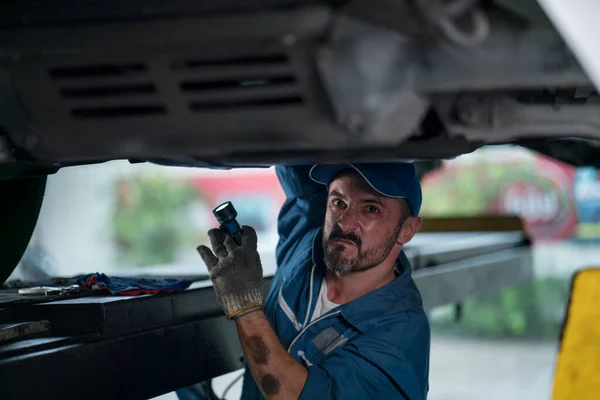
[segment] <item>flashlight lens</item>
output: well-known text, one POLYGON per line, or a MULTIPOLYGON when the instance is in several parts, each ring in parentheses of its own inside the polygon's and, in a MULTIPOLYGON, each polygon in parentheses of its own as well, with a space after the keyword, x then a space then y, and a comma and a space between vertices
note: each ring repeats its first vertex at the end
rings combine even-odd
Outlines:
POLYGON ((227 202, 219 206, 215 209, 215 212, 219 212, 226 208, 231 203, 227 202))
POLYGON ((214 209, 213 213, 216 218, 221 224, 229 222, 237 217, 237 213, 232 203, 228 201, 220 205, 214 209))

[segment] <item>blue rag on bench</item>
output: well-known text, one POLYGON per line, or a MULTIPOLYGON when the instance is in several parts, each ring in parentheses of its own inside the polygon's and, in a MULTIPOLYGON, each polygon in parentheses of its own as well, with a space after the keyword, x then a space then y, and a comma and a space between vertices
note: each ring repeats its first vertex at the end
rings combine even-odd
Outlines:
POLYGON ((193 282, 188 280, 166 279, 133 278, 119 277, 109 277, 102 273, 95 273, 86 275, 76 278, 75 283, 85 288, 107 291, 114 295, 127 295, 132 296, 145 294, 170 293, 187 289, 193 282))

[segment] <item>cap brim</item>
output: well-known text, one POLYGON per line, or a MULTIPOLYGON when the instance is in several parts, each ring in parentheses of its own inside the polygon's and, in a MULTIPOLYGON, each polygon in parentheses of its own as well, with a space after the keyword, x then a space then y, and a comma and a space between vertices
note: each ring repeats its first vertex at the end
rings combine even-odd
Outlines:
POLYGON ((385 196, 393 198, 405 198, 405 196, 398 196, 388 193, 373 184, 372 182, 377 180, 386 179, 380 176, 376 177, 365 171, 363 171, 351 163, 347 163, 345 164, 318 164, 313 166, 310 171, 309 175, 312 180, 323 185, 328 185, 335 177, 340 172, 351 168, 352 169, 359 173, 372 188, 379 193, 385 196))
POLYGON ((357 170, 352 164, 326 164, 322 165, 318 164, 312 167, 309 173, 311 179, 316 182, 324 185, 328 185, 335 176, 340 172, 350 168, 357 170))

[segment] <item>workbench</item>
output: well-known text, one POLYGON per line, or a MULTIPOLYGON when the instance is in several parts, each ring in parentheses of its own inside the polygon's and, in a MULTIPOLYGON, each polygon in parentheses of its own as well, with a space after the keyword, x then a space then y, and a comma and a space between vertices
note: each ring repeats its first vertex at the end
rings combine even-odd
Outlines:
MULTIPOLYGON (((196 281, 187 291, 166 295, 149 295, 134 297, 106 296, 87 296, 42 302, 0 305, 0 324, 16 338, 0 342, 0 398, 5 399, 41 398, 45 400, 70 398, 101 399, 147 399, 243 368, 243 355, 234 324, 224 318, 209 279, 196 281)), ((425 308, 429 310, 442 305, 459 303, 469 298, 485 295, 501 288, 530 280, 532 276, 531 246, 523 232, 505 232, 455 233, 420 233, 404 249, 414 269, 413 276, 423 296, 425 308)), ((273 276, 265 276, 263 291, 267 293, 273 276)))

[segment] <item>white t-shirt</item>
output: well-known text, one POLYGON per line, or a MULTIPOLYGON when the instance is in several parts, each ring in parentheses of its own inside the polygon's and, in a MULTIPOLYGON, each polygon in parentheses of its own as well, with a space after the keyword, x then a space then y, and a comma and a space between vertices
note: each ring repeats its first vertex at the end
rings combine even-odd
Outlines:
POLYGON ((318 296, 316 305, 313 314, 311 318, 311 322, 322 315, 339 306, 339 304, 334 303, 329 300, 327 294, 327 287, 325 279, 323 279, 320 291, 318 296))

